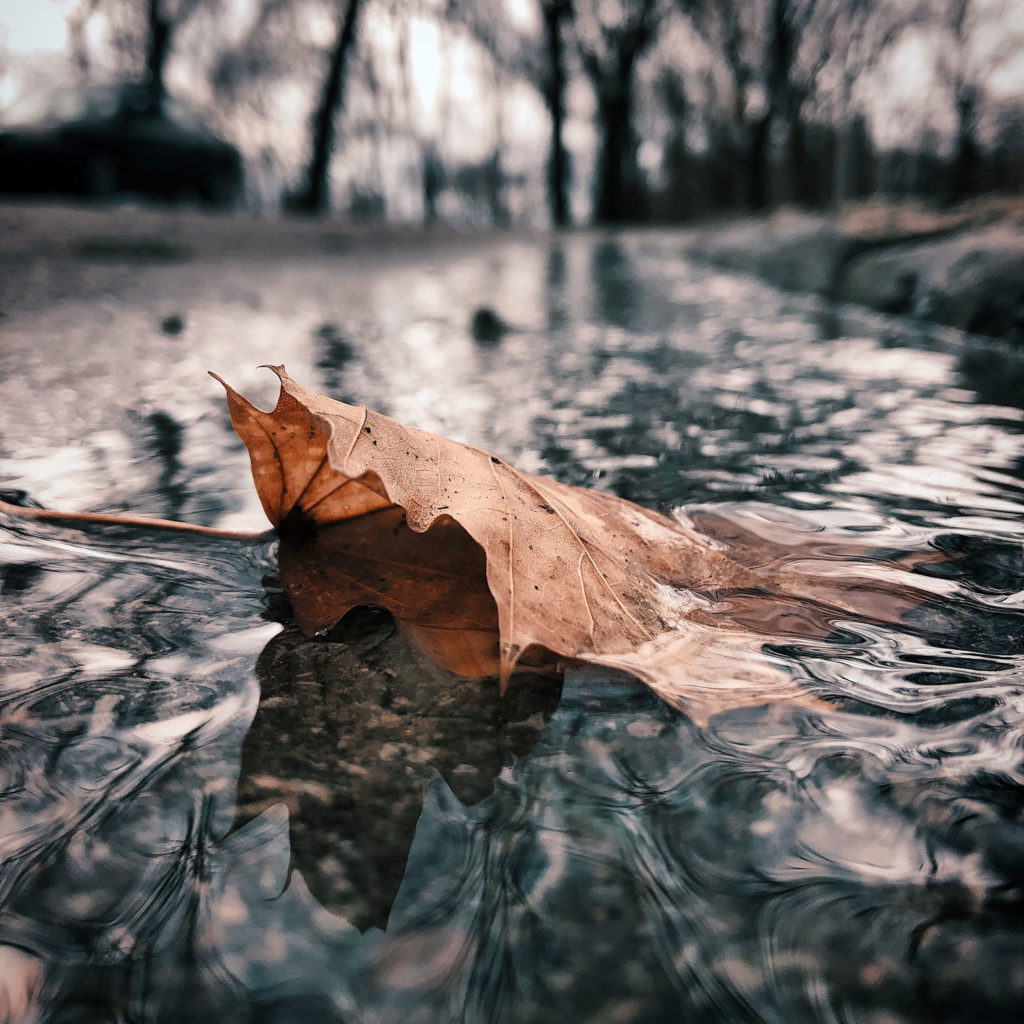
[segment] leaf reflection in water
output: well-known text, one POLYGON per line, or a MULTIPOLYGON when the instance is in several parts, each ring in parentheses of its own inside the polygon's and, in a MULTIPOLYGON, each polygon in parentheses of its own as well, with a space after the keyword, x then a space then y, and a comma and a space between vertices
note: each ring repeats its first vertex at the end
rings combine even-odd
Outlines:
POLYGON ((256 663, 261 693, 259 709, 244 742, 238 797, 240 821, 248 820, 278 801, 289 809, 292 862, 319 903, 361 928, 384 927, 402 878, 427 784, 439 773, 460 802, 472 806, 492 793, 495 779, 513 758, 529 752, 558 702, 560 685, 552 678, 523 676, 502 696, 495 676, 483 681, 456 676, 435 665, 403 637, 389 614, 365 608, 347 615, 325 639, 307 639, 292 625, 270 642, 256 663))

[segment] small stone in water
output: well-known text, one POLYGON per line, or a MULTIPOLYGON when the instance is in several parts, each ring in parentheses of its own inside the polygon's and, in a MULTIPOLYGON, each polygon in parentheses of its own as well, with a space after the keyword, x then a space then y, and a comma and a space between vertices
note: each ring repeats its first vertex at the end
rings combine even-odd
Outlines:
POLYGON ((160 328, 163 333, 170 336, 176 336, 180 334, 184 328, 185 324, 184 318, 181 315, 173 314, 166 317, 161 321, 160 328))
POLYGON ((488 307, 480 307, 474 314, 471 321, 471 332, 473 337, 477 342, 486 343, 497 343, 510 330, 509 325, 492 309, 488 307))

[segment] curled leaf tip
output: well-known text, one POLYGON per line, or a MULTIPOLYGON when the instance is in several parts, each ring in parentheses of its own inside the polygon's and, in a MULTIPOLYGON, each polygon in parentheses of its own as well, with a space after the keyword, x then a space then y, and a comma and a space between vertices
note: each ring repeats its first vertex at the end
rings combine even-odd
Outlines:
POLYGON ((251 404, 242 396, 216 372, 209 370, 209 375, 220 383, 226 392, 229 409, 233 409, 237 406, 241 406, 245 407, 251 404))

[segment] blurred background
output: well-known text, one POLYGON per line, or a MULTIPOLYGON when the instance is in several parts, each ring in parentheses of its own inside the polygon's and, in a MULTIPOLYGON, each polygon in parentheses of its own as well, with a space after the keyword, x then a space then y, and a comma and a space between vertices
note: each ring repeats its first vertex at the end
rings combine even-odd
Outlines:
POLYGON ((6 193, 66 192, 96 199, 128 194, 264 211, 330 213, 364 221, 486 226, 683 221, 731 211, 760 211, 786 204, 822 209, 873 196, 952 203, 989 191, 1019 191, 1024 178, 1024 0, 242 0, 4 0, 0 5, 0 187, 6 193))

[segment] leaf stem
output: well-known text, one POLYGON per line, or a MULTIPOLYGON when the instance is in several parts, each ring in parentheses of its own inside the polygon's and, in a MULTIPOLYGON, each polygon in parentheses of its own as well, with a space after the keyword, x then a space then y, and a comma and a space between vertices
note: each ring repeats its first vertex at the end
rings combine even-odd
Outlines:
POLYGON ((269 540, 277 535, 273 529, 259 532, 231 531, 176 521, 146 517, 84 512, 72 513, 19 506, 0 500, 0 513, 18 517, 61 523, 73 526, 91 524, 123 526, 171 531, 253 543, 269 540))

